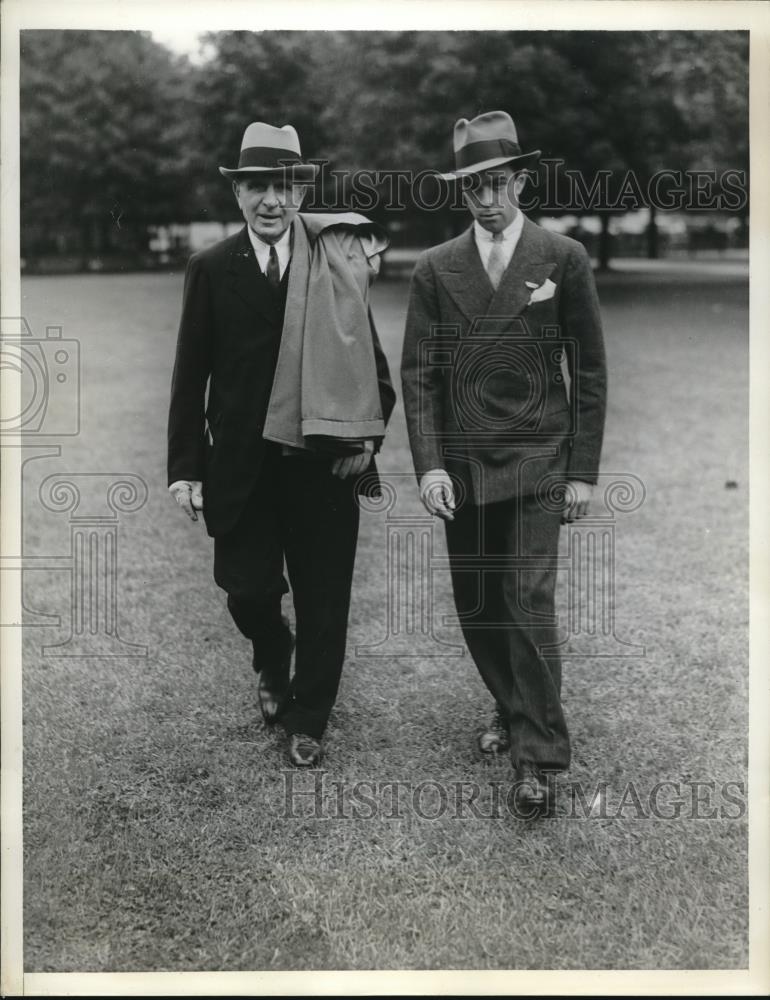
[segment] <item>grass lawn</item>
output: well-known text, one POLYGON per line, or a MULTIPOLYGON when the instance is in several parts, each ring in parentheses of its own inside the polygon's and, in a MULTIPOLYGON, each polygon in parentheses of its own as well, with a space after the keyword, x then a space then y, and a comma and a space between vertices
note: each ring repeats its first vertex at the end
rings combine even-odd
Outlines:
MULTIPOLYGON (((26 633, 24 668, 25 838, 25 967, 27 971, 318 969, 504 969, 739 968, 748 965, 747 821, 741 806, 693 817, 694 782, 718 804, 724 783, 746 780, 748 557, 747 477, 748 287, 741 275, 610 273, 600 284, 610 369, 610 403, 603 469, 641 478, 647 497, 637 512, 617 516, 615 607, 618 637, 645 646, 645 656, 609 657, 595 636, 595 655, 565 659, 564 700, 573 739, 573 762, 553 817, 532 824, 500 810, 490 817, 443 807, 438 787, 428 784, 418 801, 407 793, 422 781, 455 788, 506 789, 511 766, 477 759, 473 735, 488 716, 491 701, 466 652, 416 642, 411 656, 370 655, 387 626, 387 524, 384 512, 363 514, 346 668, 327 738, 323 806, 306 796, 288 817, 284 739, 261 724, 248 645, 236 631, 212 578, 212 541, 174 507, 165 490, 165 420, 181 288, 181 275, 27 278, 23 283, 23 310, 38 337, 52 324, 81 342, 82 426, 80 436, 62 440, 62 455, 29 460, 25 472, 24 543, 28 556, 67 556, 69 516, 44 509, 38 498, 39 483, 53 472, 136 474, 148 483, 148 501, 138 512, 120 516, 117 583, 121 637, 148 647, 146 658, 56 658, 41 649, 68 636, 71 582, 66 568, 28 572, 24 587, 28 609, 61 615, 62 627, 30 627, 26 633), (410 782, 402 808, 390 809, 377 789, 376 808, 337 816, 337 783, 410 782), (629 782, 645 804, 657 781, 679 783, 660 796, 667 812, 677 790, 684 802, 679 818, 656 818, 619 804, 629 782), (588 792, 602 782, 609 810, 575 816, 569 786, 579 781, 588 792)), ((376 289, 373 309, 396 376, 408 289, 404 283, 384 283, 376 289)), ((399 405, 380 462, 383 472, 397 476, 401 512, 420 515, 399 405)), ((460 634, 439 621, 452 610, 446 574, 437 574, 434 599, 438 639, 458 643, 460 634)), ((295 775, 297 788, 312 790, 312 777, 295 775)), ((442 531, 435 525, 432 542, 444 553, 442 531)))

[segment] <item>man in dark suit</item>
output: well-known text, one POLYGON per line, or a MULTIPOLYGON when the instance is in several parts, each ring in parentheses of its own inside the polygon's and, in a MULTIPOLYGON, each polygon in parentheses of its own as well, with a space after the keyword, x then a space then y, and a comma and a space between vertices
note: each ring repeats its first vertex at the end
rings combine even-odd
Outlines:
POLYGON ((493 722, 480 738, 480 750, 488 753, 510 748, 519 800, 526 808, 546 809, 550 804, 547 773, 568 768, 571 748, 560 698, 561 672, 555 629, 554 592, 560 523, 585 516, 597 476, 605 414, 606 374, 599 306, 590 261, 583 245, 533 224, 517 208, 527 169, 536 162, 540 152, 522 153, 511 116, 498 110, 456 122, 454 136, 456 169, 444 178, 461 181, 474 224, 460 236, 422 253, 413 274, 402 362, 402 384, 412 452, 422 500, 430 513, 444 519, 456 606, 468 648, 497 705, 493 722))
POLYGON ((239 233, 191 257, 187 269, 171 395, 168 431, 168 480, 171 493, 194 522, 201 509, 210 535, 214 537, 214 575, 237 627, 252 642, 260 708, 267 724, 280 718, 290 737, 289 758, 297 766, 314 766, 320 759, 321 741, 337 692, 345 653, 346 631, 358 528, 357 480, 372 482, 373 454, 380 446, 395 397, 368 306, 368 289, 385 242, 380 233, 361 216, 299 214, 302 198, 318 167, 303 162, 295 129, 252 122, 245 131, 237 169, 219 168, 229 178, 246 223, 239 233), (291 585, 296 617, 296 663, 291 681, 290 666, 295 640, 280 606, 287 589, 284 561, 291 585))

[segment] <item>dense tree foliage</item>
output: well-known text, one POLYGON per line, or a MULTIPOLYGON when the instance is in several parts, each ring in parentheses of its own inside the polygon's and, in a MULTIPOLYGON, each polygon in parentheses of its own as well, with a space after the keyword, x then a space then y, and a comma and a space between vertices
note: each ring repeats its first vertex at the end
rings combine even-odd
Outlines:
MULTIPOLYGON (((228 185, 215 168, 235 163, 244 126, 254 120, 296 125, 306 157, 327 161, 330 169, 375 172, 445 170, 452 166, 451 134, 455 119, 499 107, 515 119, 524 149, 541 148, 545 163, 531 191, 535 211, 612 214, 638 207, 658 172, 748 170, 748 36, 746 32, 304 32, 222 32, 206 36, 212 56, 199 66, 175 57, 144 32, 26 31, 22 35, 21 112, 22 213, 26 231, 41 232, 65 219, 78 224, 91 245, 138 242, 149 223, 237 217, 237 209, 228 185), (597 177, 604 178, 600 197, 588 197, 597 177), (571 176, 553 166, 558 159, 571 176)), ((408 196, 400 215, 388 208, 381 176, 372 212, 391 224, 433 239, 465 221, 460 212, 421 212, 408 196)), ((655 252, 653 227, 649 251, 655 252)))
POLYGON ((140 32, 74 31, 23 31, 21 36, 20 139, 22 223, 41 231, 44 240, 61 227, 79 229, 86 244, 94 247, 146 245, 146 225, 184 218, 189 214, 189 111, 190 67, 173 59, 167 50, 140 32))

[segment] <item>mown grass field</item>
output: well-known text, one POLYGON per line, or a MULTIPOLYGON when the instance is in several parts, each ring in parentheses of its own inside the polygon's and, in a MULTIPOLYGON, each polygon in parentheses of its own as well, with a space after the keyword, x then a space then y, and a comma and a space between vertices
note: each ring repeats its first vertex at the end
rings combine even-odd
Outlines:
MULTIPOLYGON (((61 456, 29 460, 25 470, 24 553, 58 557, 70 551, 68 515, 42 506, 38 488, 52 472, 133 473, 146 480, 148 502, 138 512, 120 515, 118 585, 119 623, 123 640, 147 646, 146 658, 65 658, 43 655, 42 644, 60 642, 69 634, 70 579, 65 567, 26 574, 25 600, 29 609, 61 615, 62 627, 29 627, 24 648, 25 967, 27 971, 245 970, 245 969, 685 969, 747 966, 746 796, 748 515, 747 461, 748 290, 745 276, 720 271, 611 274, 599 282, 610 366, 610 408, 602 467, 610 473, 631 473, 643 482, 647 497, 636 512, 617 516, 615 578, 616 631, 623 641, 645 645, 645 656, 607 657, 598 638, 583 637, 581 649, 596 654, 566 659, 563 697, 573 738, 573 765, 552 818, 529 823, 503 810, 495 817, 468 815, 442 802, 435 784, 416 801, 408 792, 421 782, 437 782, 446 790, 478 786, 481 805, 511 774, 507 760, 482 762, 473 748, 491 702, 468 657, 416 640, 411 656, 375 656, 363 649, 387 636, 387 522, 384 513, 363 514, 344 682, 326 739, 325 794, 319 816, 314 799, 295 799, 294 817, 287 815, 286 744, 261 724, 248 646, 234 628, 211 576, 213 550, 201 524, 192 525, 168 498, 165 490, 165 417, 181 289, 181 275, 26 278, 23 309, 37 336, 48 324, 79 340, 82 354, 82 432, 62 444, 61 456), (369 788, 376 808, 359 809, 359 818, 336 818, 336 783, 411 782, 395 818, 383 792, 369 788), (679 818, 657 818, 622 795, 632 782, 644 807, 657 783, 670 780, 659 800, 667 815, 679 791, 679 818), (590 791, 603 782, 607 808, 586 816, 573 807, 570 782, 590 791), (719 796, 727 782, 738 806, 719 796)), ((380 468, 397 479, 400 511, 419 516, 402 411, 396 410, 380 468)), ((408 286, 385 282, 375 290, 374 309, 396 375, 408 286)), ((435 576, 434 607, 441 640, 458 643, 458 630, 439 625, 452 610, 446 575, 435 576)), ((432 538, 440 555, 444 539, 437 525, 432 538)))

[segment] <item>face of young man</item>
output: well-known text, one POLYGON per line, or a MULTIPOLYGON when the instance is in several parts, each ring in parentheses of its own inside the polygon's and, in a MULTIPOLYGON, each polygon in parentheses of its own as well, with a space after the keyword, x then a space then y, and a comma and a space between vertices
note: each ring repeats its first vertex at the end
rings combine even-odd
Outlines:
POLYGON ((307 187, 275 176, 256 175, 252 177, 233 181, 233 189, 239 206, 245 220, 250 228, 260 239, 269 244, 276 243, 291 224, 299 210, 307 187))
POLYGON ((518 210, 518 200, 526 179, 523 173, 516 174, 508 163, 473 176, 473 183, 463 193, 464 202, 473 216, 483 228, 493 233, 502 231, 515 220, 518 210))

